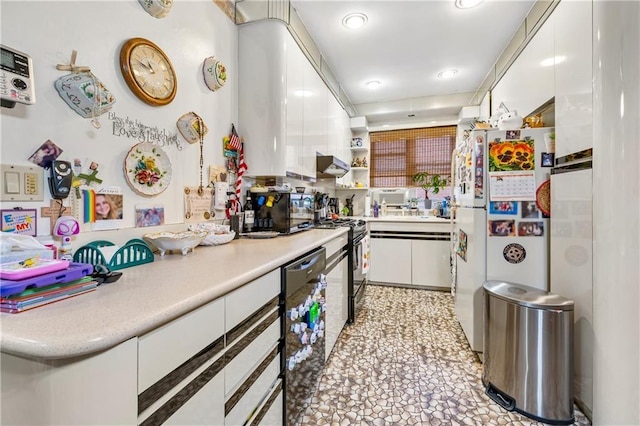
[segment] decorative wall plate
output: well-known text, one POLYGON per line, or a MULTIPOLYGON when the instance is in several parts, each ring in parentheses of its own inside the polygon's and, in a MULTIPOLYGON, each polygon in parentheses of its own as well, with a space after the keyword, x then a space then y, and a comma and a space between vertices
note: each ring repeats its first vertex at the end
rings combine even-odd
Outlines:
POLYGON ((551 216, 551 191, 550 180, 547 180, 541 184, 536 191, 536 205, 541 212, 546 216, 551 216))
POLYGON ((209 57, 204 60, 203 67, 203 74, 205 83, 211 91, 215 91, 223 87, 226 82, 227 77, 226 68, 224 64, 219 60, 214 57, 209 57))
POLYGON ((72 73, 59 78, 55 81, 54 86, 60 96, 67 104, 74 111, 84 118, 89 118, 98 116, 110 110, 115 101, 113 94, 90 72, 84 72, 82 73, 72 73), (98 94, 96 99, 96 91, 98 94))
POLYGON ((165 152, 159 147, 150 143, 139 143, 131 148, 126 157, 124 163, 124 171, 126 179, 131 188, 137 193, 146 196, 154 196, 159 194, 166 190, 170 183, 172 174, 171 163, 169 158, 165 152))
POLYGON ((152 16, 156 18, 162 18, 166 16, 170 11, 173 5, 173 0, 139 0, 139 2, 145 10, 152 16))
POLYGON ((180 133, 187 142, 192 144, 197 143, 200 139, 200 124, 201 122, 203 127, 202 131, 202 135, 203 137, 208 133, 208 129, 200 117, 194 112, 188 112, 179 118, 176 124, 178 129, 180 133))

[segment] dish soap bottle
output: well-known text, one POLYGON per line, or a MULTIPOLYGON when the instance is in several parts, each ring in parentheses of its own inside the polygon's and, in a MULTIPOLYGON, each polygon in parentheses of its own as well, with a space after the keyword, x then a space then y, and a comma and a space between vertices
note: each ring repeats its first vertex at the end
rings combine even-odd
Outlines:
POLYGON ((381 204, 381 214, 382 216, 386 216, 387 214, 387 206, 386 199, 383 199, 382 203, 381 204))

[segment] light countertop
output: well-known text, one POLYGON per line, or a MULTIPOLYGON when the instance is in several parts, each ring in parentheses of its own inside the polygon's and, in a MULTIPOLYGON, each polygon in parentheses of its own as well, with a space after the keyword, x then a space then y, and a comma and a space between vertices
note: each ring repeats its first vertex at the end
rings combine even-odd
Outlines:
POLYGON ((436 223, 449 224, 451 223, 450 219, 447 219, 434 216, 413 216, 405 215, 407 216, 395 215, 386 215, 388 216, 368 217, 361 218, 368 222, 395 222, 428 223, 436 223))
POLYGON ((0 347, 3 352, 34 358, 66 358, 89 354, 110 348, 130 338, 141 335, 222 296, 347 232, 347 227, 330 230, 310 230, 291 235, 268 239, 240 239, 221 246, 201 246, 184 256, 177 254, 156 255, 154 262, 121 270, 123 275, 117 282, 99 286, 95 291, 17 314, 0 313, 0 347))

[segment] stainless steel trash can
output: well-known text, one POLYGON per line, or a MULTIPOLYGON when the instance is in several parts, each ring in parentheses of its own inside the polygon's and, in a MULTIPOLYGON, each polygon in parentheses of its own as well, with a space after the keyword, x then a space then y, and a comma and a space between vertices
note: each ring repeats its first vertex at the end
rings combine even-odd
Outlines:
POLYGON ((573 397, 573 346, 574 302, 558 295, 527 286, 499 281, 487 281, 484 285, 484 360, 482 381, 488 396, 509 411, 517 411, 532 419, 550 424, 574 424, 573 397))

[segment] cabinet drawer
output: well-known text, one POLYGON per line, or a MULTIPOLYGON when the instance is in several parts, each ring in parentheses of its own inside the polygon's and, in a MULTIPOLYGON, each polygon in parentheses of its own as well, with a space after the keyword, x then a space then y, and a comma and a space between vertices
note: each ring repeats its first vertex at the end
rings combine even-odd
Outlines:
POLYGON ((277 310, 266 318, 255 328, 241 339, 226 352, 225 383, 225 396, 233 392, 250 376, 252 372, 260 362, 279 340, 281 332, 281 322, 277 310))
POLYGON ((326 252, 326 258, 329 258, 335 253, 344 247, 348 242, 348 235, 346 234, 342 236, 330 241, 324 245, 326 252))
MULTIPOLYGON (((256 374, 260 373, 258 377, 242 395, 238 394, 234 394, 226 403, 225 408, 225 426, 244 425, 252 415, 255 409, 267 398, 269 391, 273 384, 277 381, 280 370, 280 360, 279 353, 276 346, 263 361, 264 368, 256 370, 256 374), (237 395, 239 399, 233 399, 237 395)), ((276 424, 281 424, 282 419, 276 424)))
POLYGON ((141 393, 163 377, 188 360, 224 334, 224 300, 221 298, 206 305, 140 337, 138 341, 138 393, 141 393))
POLYGON ((225 297, 226 314, 225 315, 225 331, 229 332, 231 330, 278 295, 281 290, 280 268, 273 271, 232 292, 225 297))
POLYGON ((282 385, 282 381, 280 378, 274 385, 265 401, 257 411, 256 415, 248 422, 248 426, 277 426, 283 424, 284 400, 282 385))
POLYGON ((221 425, 224 421, 224 397, 223 393, 224 379, 224 374, 220 372, 196 393, 177 411, 163 424, 168 425, 221 425))

